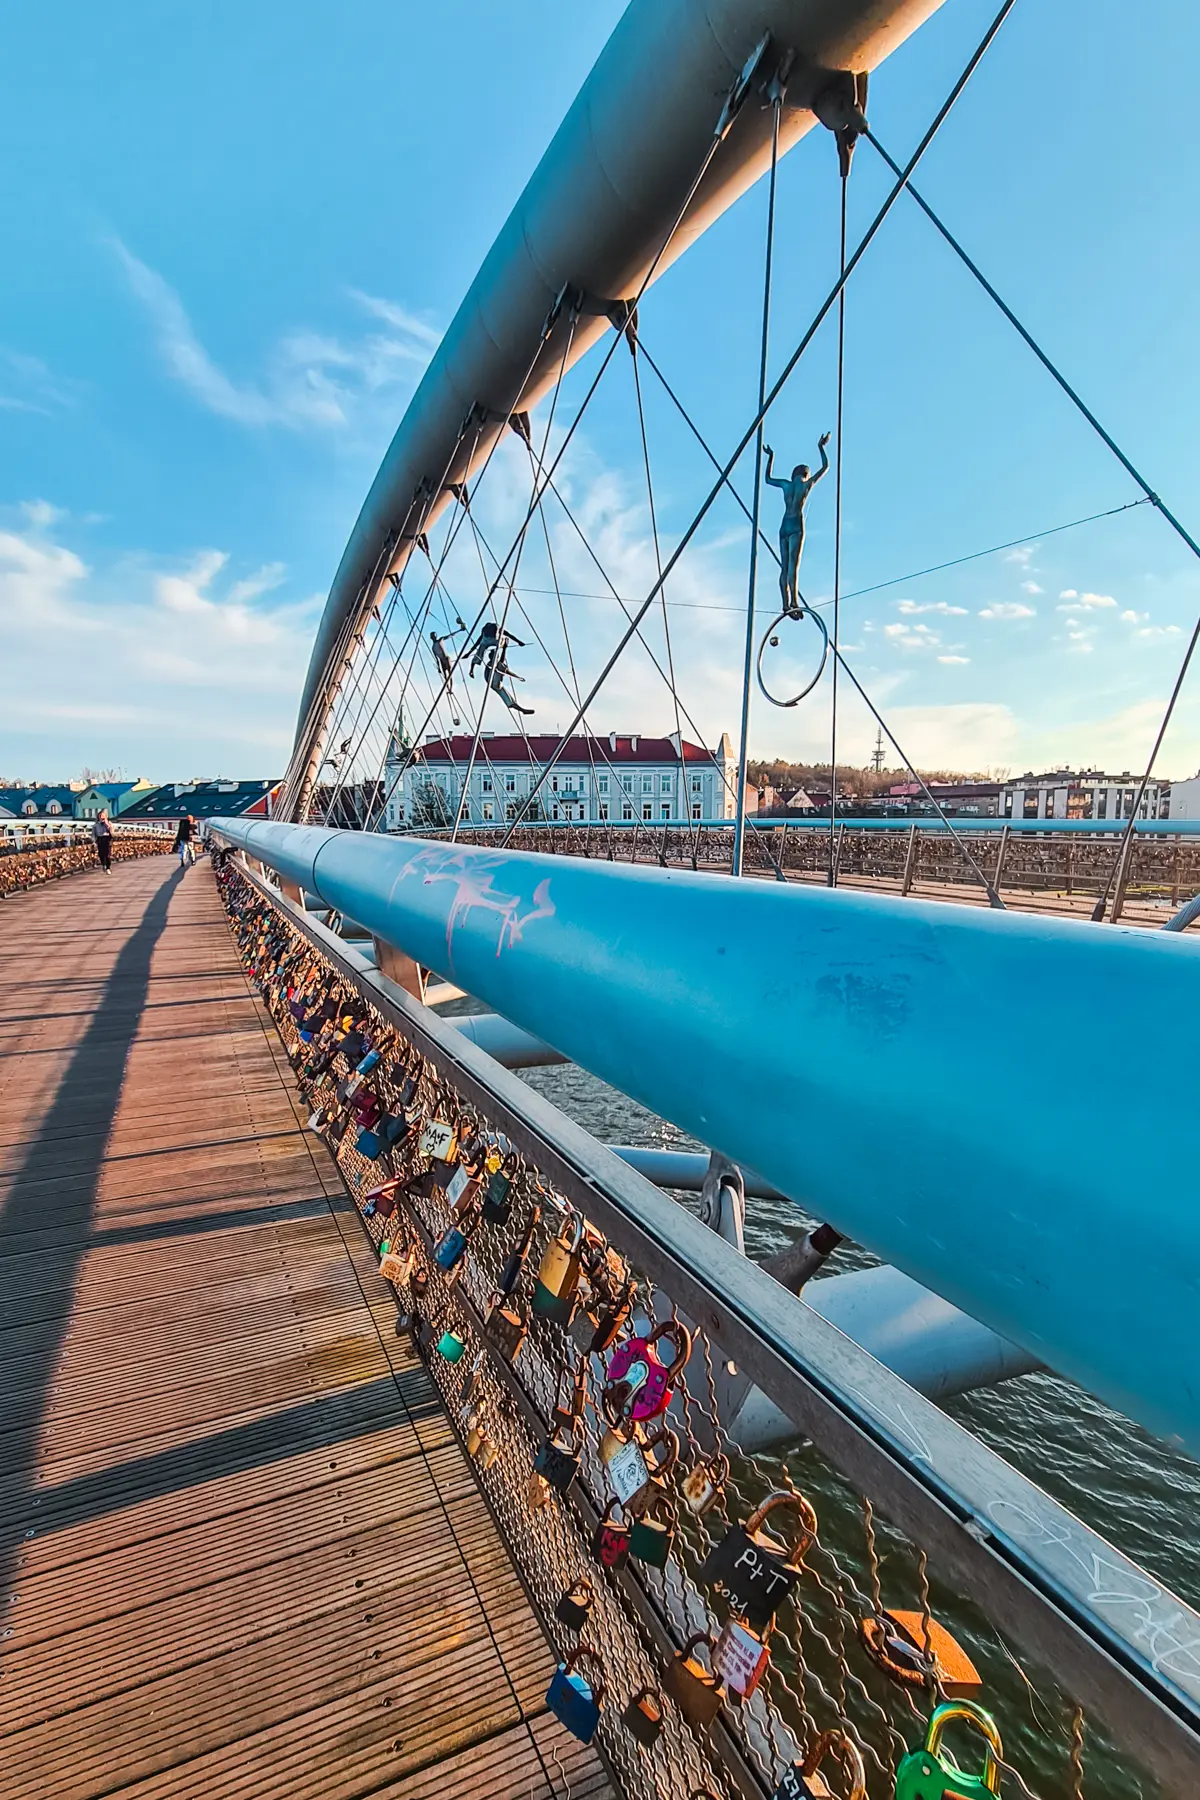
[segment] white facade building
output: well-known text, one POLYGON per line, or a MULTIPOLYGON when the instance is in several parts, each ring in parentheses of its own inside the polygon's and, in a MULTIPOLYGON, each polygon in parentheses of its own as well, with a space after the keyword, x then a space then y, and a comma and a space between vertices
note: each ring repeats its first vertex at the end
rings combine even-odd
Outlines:
MULTIPOLYGON (((1075 772, 1063 769, 1040 775, 1027 774, 1004 783, 1000 791, 999 816, 1006 819, 1085 820, 1128 819, 1132 814, 1140 777, 1127 771, 1115 776, 1095 771, 1075 772)), ((1169 783, 1152 780, 1147 786, 1138 815, 1142 819, 1166 818, 1172 790, 1169 783)))
MULTIPOLYGON (((735 811, 736 765, 728 733, 723 735, 714 754, 673 734, 665 739, 613 733, 606 737, 576 736, 569 740, 526 815, 529 822, 675 822, 732 818, 735 811)), ((395 832, 454 823, 474 739, 468 734, 428 738, 403 769, 406 751, 394 745, 385 768, 386 828, 395 832)), ((528 736, 483 733, 470 779, 464 822, 478 826, 514 819, 562 741, 555 735, 528 736)))
POLYGON ((1173 820, 1178 819, 1191 821, 1200 820, 1200 773, 1191 778, 1170 783, 1169 817, 1173 820))

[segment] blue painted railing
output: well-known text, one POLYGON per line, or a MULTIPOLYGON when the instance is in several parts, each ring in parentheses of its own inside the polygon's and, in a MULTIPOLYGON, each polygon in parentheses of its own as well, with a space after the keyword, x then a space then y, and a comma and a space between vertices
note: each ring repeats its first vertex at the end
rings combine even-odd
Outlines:
POLYGON ((1200 943, 1179 935, 867 894, 305 827, 218 820, 214 828, 295 884, 462 987, 644 1105, 762 1175, 879 1255, 1143 1423, 1200 1453, 1200 1391, 1195 1378, 1195 1323, 1200 1292, 1200 1210, 1196 1207, 1195 1020, 1200 1014, 1200 943))

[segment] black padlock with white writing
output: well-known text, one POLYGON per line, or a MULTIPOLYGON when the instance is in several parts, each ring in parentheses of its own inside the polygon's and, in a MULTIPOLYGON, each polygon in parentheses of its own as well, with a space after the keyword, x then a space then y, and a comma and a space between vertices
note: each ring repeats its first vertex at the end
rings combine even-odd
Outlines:
POLYGON ((799 1583, 802 1557, 817 1535, 817 1520, 810 1503, 800 1494, 783 1489, 768 1496, 747 1520, 745 1526, 734 1525, 710 1552, 699 1572, 701 1580, 727 1598, 731 1611, 761 1632, 770 1625, 778 1608, 799 1583), (786 1508, 797 1516, 798 1529, 790 1547, 761 1529, 769 1514, 786 1508))

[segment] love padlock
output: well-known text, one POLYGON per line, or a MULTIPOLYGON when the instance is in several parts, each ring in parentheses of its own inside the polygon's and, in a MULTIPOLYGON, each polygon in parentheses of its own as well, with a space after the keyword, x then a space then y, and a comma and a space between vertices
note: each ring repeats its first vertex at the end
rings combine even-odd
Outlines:
POLYGON ((956 1700, 937 1706, 929 1721, 923 1746, 905 1756, 897 1767, 895 1800, 987 1800, 1000 1792, 1000 1771, 998 1761, 1003 1755, 1000 1735, 994 1720, 984 1709, 967 1700, 956 1700), (971 1725, 985 1739, 985 1762, 982 1774, 970 1774, 961 1770, 949 1756, 940 1754, 941 1743, 947 1724, 959 1719, 971 1725))
POLYGON ((594 1590, 591 1583, 585 1578, 580 1578, 560 1597, 555 1609, 556 1618, 573 1630, 580 1630, 585 1625, 594 1602, 594 1590))
POLYGON ((481 1185, 479 1175, 463 1161, 459 1165, 446 1187, 445 1193, 446 1200, 452 1214, 457 1220, 470 1210, 481 1185))
POLYGON ((503 1297, 498 1291, 493 1294, 484 1322, 485 1333, 499 1355, 512 1365, 524 1342, 529 1324, 528 1316, 518 1301, 506 1307, 503 1303, 503 1297))
POLYGON ((658 1416, 667 1410, 671 1397, 671 1383, 683 1369, 691 1354, 691 1337, 686 1327, 674 1319, 658 1325, 648 1336, 634 1336, 624 1341, 613 1351, 606 1369, 604 1408, 610 1419, 628 1418, 641 1422, 658 1416), (671 1341, 676 1352, 669 1362, 663 1363, 655 1347, 662 1341, 671 1341))
POLYGON ((418 1145, 420 1153, 448 1165, 456 1160, 458 1151, 457 1137, 454 1128, 447 1120, 436 1116, 426 1122, 420 1134, 418 1145))
POLYGON ((769 1653, 766 1643, 746 1625, 731 1617, 724 1625, 718 1637, 714 1653, 714 1667, 725 1686, 745 1699, 751 1697, 756 1690, 768 1665, 769 1653))
POLYGON ((433 1256, 437 1266, 447 1273, 454 1270, 462 1260, 469 1245, 472 1233, 469 1226, 466 1230, 457 1225, 450 1225, 434 1246, 433 1256))
POLYGON ((503 1264, 496 1282, 497 1292, 506 1298, 513 1292, 523 1272, 533 1237, 540 1219, 540 1207, 532 1205, 522 1236, 503 1264))
POLYGON ((709 1672, 693 1653, 703 1644, 713 1654, 714 1641, 708 1633, 700 1631, 693 1634, 666 1667, 663 1680, 664 1691, 673 1699, 689 1724, 701 1727, 711 1725, 720 1711, 725 1696, 717 1674, 709 1672))
POLYGON ((379 1270, 384 1279, 396 1284, 403 1284, 408 1282, 413 1271, 415 1260, 415 1247, 409 1244, 398 1248, 391 1245, 380 1259, 379 1270))
POLYGON ((465 1350, 465 1343, 463 1339, 456 1331, 449 1329, 442 1333, 436 1346, 438 1354, 443 1357, 446 1361, 454 1363, 461 1359, 465 1350))
POLYGON ((555 1323, 566 1324, 570 1320, 581 1273, 583 1240, 585 1227, 582 1215, 576 1213, 564 1226, 562 1231, 550 1241, 544 1253, 532 1295, 532 1310, 555 1323))
POLYGON ((654 1743, 661 1732, 663 1723, 663 1698, 653 1687, 645 1686, 632 1696, 622 1714, 622 1721, 636 1741, 648 1747, 654 1743))
POLYGON ((634 1519, 630 1532, 630 1556, 651 1567, 665 1568, 673 1546, 676 1520, 676 1504, 673 1496, 667 1490, 656 1488, 652 1482, 640 1516, 634 1519))
POLYGON ((760 1632, 770 1625, 778 1608, 799 1583, 803 1556, 817 1536, 817 1519, 809 1502, 800 1494, 785 1489, 769 1495, 742 1525, 734 1525, 712 1549, 699 1571, 699 1578, 727 1598, 732 1612, 760 1632), (797 1514, 798 1529, 790 1549, 760 1528, 771 1513, 785 1508, 797 1514))
POLYGON ((628 1523, 615 1521, 611 1515, 619 1502, 610 1500, 595 1528, 592 1541, 592 1554, 603 1567, 614 1572, 623 1567, 628 1560, 631 1528, 628 1523))
POLYGON ((585 1743, 590 1742, 596 1730, 606 1691, 602 1661, 598 1653, 589 1646, 579 1645, 555 1670, 546 1697, 547 1709, 576 1737, 585 1743), (576 1666, 581 1663, 594 1672, 589 1680, 575 1673, 576 1666))
POLYGON ((580 1460, 580 1442, 578 1426, 559 1429, 541 1445, 534 1459, 534 1473, 541 1475, 555 1492, 563 1493, 568 1489, 578 1473, 580 1460))
POLYGON ((717 1453, 696 1465, 685 1478, 681 1486, 682 1497, 687 1508, 696 1516, 703 1516, 719 1499, 729 1478, 730 1468, 728 1458, 722 1453, 717 1453))
POLYGON ((606 1476, 613 1493, 622 1506, 634 1513, 642 1511, 654 1483, 661 1484, 676 1462, 678 1453, 678 1439, 668 1427, 661 1426, 640 1441, 635 1435, 623 1441, 610 1457, 603 1459, 606 1476))
MULTIPOLYGON (((481 1211, 483 1219, 490 1224, 502 1225, 508 1223, 512 1210, 512 1186, 519 1168, 519 1157, 511 1152, 495 1167, 488 1166, 481 1211)), ((489 1157, 489 1166, 493 1159, 489 1157)))
POLYGON ((841 1762, 849 1784, 848 1800, 867 1800, 866 1779, 862 1756, 857 1746, 845 1731, 833 1728, 820 1734, 806 1758, 786 1769, 773 1794, 772 1800, 834 1800, 831 1790, 819 1771, 827 1756, 834 1753, 841 1762))

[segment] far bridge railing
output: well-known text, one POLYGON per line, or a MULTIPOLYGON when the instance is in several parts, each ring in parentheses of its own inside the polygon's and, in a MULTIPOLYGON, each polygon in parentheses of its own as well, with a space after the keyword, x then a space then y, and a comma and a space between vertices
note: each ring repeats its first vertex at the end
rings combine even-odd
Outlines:
MULTIPOLYGON (((1200 822, 1140 821, 1124 853, 1121 823, 953 820, 952 831, 931 818, 907 821, 842 821, 833 827, 832 866, 839 884, 877 886, 906 895, 939 888, 962 890, 955 898, 987 898, 964 853, 966 849, 1000 894, 1086 903, 1109 894, 1108 918, 1119 918, 1129 909, 1161 911, 1163 918, 1200 890, 1200 822)), ((733 822, 676 822, 632 821, 586 823, 540 822, 518 825, 509 840, 505 825, 465 824, 459 834, 470 843, 538 852, 719 872, 732 867, 733 822)), ((829 825, 757 819, 746 835, 743 869, 750 874, 787 881, 827 882, 832 864, 829 825)), ((421 825, 422 837, 446 838, 450 832, 421 825)))

